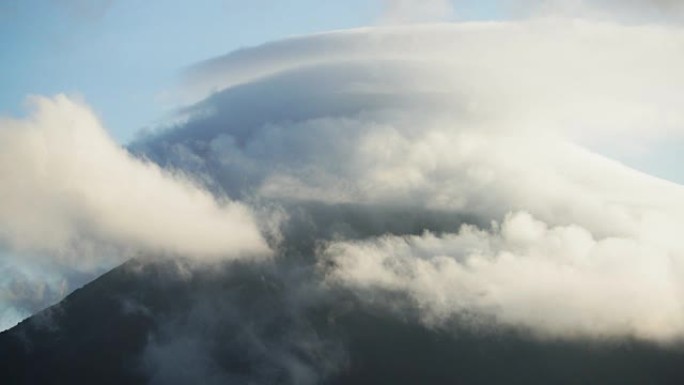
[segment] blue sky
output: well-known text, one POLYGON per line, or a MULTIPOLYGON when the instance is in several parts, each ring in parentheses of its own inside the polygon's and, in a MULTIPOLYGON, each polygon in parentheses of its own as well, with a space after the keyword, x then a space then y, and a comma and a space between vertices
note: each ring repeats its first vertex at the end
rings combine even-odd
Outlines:
MULTIPOLYGON (((185 0, 155 1, 111 0, 6 0, 0 6, 0 46, 2 50, 2 70, 0 74, 0 114, 5 115, 23 115, 26 96, 30 94, 51 95, 61 93, 80 96, 94 108, 114 138, 121 143, 129 142, 139 129, 153 124, 168 110, 159 96, 171 87, 182 69, 192 64, 236 49, 290 36, 322 31, 372 25, 378 21, 383 11, 383 2, 379 0, 320 1, 316 0, 279 1, 259 0, 248 1, 224 0, 189 1, 185 0)), ((468 17, 479 18, 491 13, 491 4, 481 2, 462 12, 468 17)))
POLYGON ((29 94, 51 95, 62 92, 83 97, 97 112, 113 136, 120 142, 128 142, 139 128, 153 123, 165 111, 158 95, 171 85, 184 66, 245 46, 255 45, 272 39, 324 30, 354 27, 370 23, 379 11, 379 4, 362 0, 338 2, 322 2, 314 0, 287 2, 258 0, 246 2, 221 0, 195 1, 165 1, 99 0, 93 1, 63 0, 56 1, 34 0, 11 0, 0 6, 0 43, 3 66, 0 76, 0 107, 3 115, 23 113, 25 97, 29 94))

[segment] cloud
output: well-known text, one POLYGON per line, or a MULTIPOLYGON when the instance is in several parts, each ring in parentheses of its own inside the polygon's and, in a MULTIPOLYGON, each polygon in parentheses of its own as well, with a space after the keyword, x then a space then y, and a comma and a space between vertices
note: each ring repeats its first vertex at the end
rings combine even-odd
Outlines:
POLYGON ((179 173, 163 170, 149 162, 135 158, 115 144, 107 135, 94 116, 85 106, 60 95, 52 99, 37 97, 32 99, 35 110, 31 117, 23 120, 2 120, 0 133, 2 150, 0 172, 3 182, 0 192, 3 197, 0 207, 1 238, 11 249, 66 254, 82 239, 124 245, 152 253, 182 254, 203 258, 235 257, 246 254, 267 252, 267 248, 248 208, 228 200, 218 201, 179 173))
POLYGON ((684 126, 677 90, 684 84, 680 69, 684 58, 675 47, 684 42, 682 30, 675 26, 624 26, 614 23, 565 20, 535 20, 522 22, 390 27, 328 33, 271 43, 211 60, 193 69, 186 94, 205 99, 183 110, 184 121, 172 128, 140 139, 131 149, 165 166, 200 175, 211 189, 238 199, 280 205, 289 219, 303 212, 308 220, 284 225, 282 247, 305 260, 320 258, 337 264, 339 270, 325 271, 339 284, 371 291, 396 290, 418 302, 422 319, 434 322, 474 311, 505 326, 520 326, 544 336, 629 336, 657 340, 679 339, 679 261, 684 254, 675 230, 684 224, 684 188, 631 169, 596 152, 604 142, 617 147, 682 138, 684 126), (331 244, 324 255, 313 256, 300 249, 302 233, 315 238, 310 244, 331 244), (481 254, 449 248, 451 243, 474 237, 481 254), (661 297, 652 302, 639 295, 635 309, 610 304, 634 297, 637 292, 661 297), (364 221, 351 220, 354 207, 368 210, 364 221), (440 250, 421 255, 420 244, 428 242, 440 250), (463 221, 479 226, 458 231, 463 221), (436 235, 409 236, 424 229, 436 235), (486 227, 492 220, 501 224, 501 229, 486 227), (312 204, 339 210, 313 210, 312 204), (425 220, 436 212, 441 220, 425 220), (556 301, 573 295, 572 301, 556 301))
MULTIPOLYGON (((445 24, 346 31, 289 39, 234 53, 202 63, 188 71, 185 88, 178 92, 192 100, 200 100, 212 93, 230 88, 223 98, 268 86, 269 82, 284 85, 308 77, 328 84, 350 88, 350 79, 358 77, 367 89, 347 90, 346 95, 371 98, 373 92, 396 98, 400 96, 426 101, 407 107, 415 110, 438 103, 449 104, 479 118, 513 120, 521 128, 542 130, 547 133, 561 129, 567 134, 595 137, 625 134, 652 138, 682 133, 682 116, 677 107, 675 85, 684 82, 676 68, 682 65, 682 57, 675 48, 682 39, 682 29, 674 26, 625 27, 614 23, 570 20, 539 20, 523 22, 445 24), (346 76, 339 80, 325 78, 325 71, 346 76), (380 64, 386 65, 387 73, 377 74, 380 64)), ((214 108, 221 99, 215 98, 197 107, 214 108)))
POLYGON ((488 219, 500 219, 510 210, 529 210, 541 219, 561 223, 572 221, 602 233, 631 231, 631 207, 654 205, 678 212, 679 187, 635 172, 589 151, 582 143, 598 147, 604 142, 617 146, 683 136, 684 120, 672 85, 684 83, 677 70, 684 57, 664 48, 683 39, 679 29, 655 27, 628 28, 612 24, 531 22, 518 24, 475 24, 365 30, 321 35, 275 43, 226 57, 204 69, 223 90, 185 111, 190 120, 178 128, 141 141, 132 147, 161 163, 203 174, 234 196, 254 195, 282 199, 310 199, 338 203, 400 204, 433 209, 473 212, 488 219), (268 62, 269 69, 243 76, 235 67, 258 68, 268 62), (658 203, 651 201, 655 193, 665 198, 658 203), (289 51, 299 52, 296 60, 289 51))
POLYGON ((587 230, 575 225, 551 227, 523 212, 508 215, 500 226, 488 231, 465 225, 458 233, 438 235, 426 233, 421 236, 387 236, 364 241, 332 243, 325 252, 333 266, 328 272, 330 282, 355 288, 363 300, 366 291, 381 290, 403 293, 407 298, 406 307, 415 306, 426 325, 443 327, 455 318, 480 325, 521 327, 538 335, 547 337, 576 338, 581 337, 610 338, 631 336, 662 341, 679 340, 684 334, 682 323, 683 289, 681 253, 641 239, 612 237, 597 239, 587 230))

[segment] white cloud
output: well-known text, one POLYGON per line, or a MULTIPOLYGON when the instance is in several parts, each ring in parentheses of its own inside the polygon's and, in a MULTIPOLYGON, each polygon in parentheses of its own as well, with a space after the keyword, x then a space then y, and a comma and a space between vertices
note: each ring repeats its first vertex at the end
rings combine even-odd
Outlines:
MULTIPOLYGON (((684 87, 684 55, 676 48, 684 42, 684 31, 678 26, 623 26, 613 23, 562 20, 525 22, 419 26, 345 31, 292 39, 242 51, 207 62, 195 69, 193 96, 219 91, 186 111, 188 120, 175 129, 144 139, 133 147, 156 160, 200 173, 233 196, 285 202, 349 203, 374 207, 381 217, 383 208, 404 207, 417 217, 428 211, 470 216, 480 223, 503 222, 501 229, 489 233, 469 228, 456 235, 373 239, 332 245, 331 253, 340 266, 332 275, 345 285, 401 290, 419 302, 429 323, 474 311, 508 325, 525 326, 545 336, 634 336, 659 340, 681 337, 679 261, 684 254, 677 230, 684 225, 684 188, 633 170, 588 149, 585 145, 651 143, 684 137, 684 117, 679 106, 678 90, 684 87), (465 242, 481 250, 476 253, 458 248, 465 242), (511 212, 530 213, 508 217, 511 212)), ((362 225, 346 233, 369 237, 362 225)), ((453 232, 458 229, 443 227, 432 230, 453 232)))
POLYGON ((388 236, 359 242, 341 242, 330 244, 324 253, 335 268, 328 269, 329 281, 360 290, 360 298, 369 298, 365 293, 369 290, 383 289, 407 294, 410 304, 418 308, 423 321, 432 326, 443 326, 453 319, 468 315, 474 323, 522 327, 542 336, 569 338, 578 337, 594 337, 605 338, 631 336, 660 341, 684 338, 684 281, 683 272, 684 253, 642 239, 613 237, 597 239, 586 229, 575 225, 551 227, 522 212, 507 216, 499 229, 484 231, 471 226, 464 226, 459 233, 439 235, 428 233, 421 236, 388 236))
POLYGON ((155 258, 181 256, 199 262, 268 256, 270 252, 250 208, 226 198, 218 200, 178 172, 164 170, 150 162, 135 158, 111 139, 87 106, 62 95, 53 98, 33 97, 30 101, 34 111, 24 119, 0 119, 0 263, 0 298, 0 329, 10 327, 26 316, 58 301, 69 292, 110 268, 131 257, 155 258))
MULTIPOLYGON (((349 79, 357 77, 355 88, 347 90, 359 93, 383 92, 392 95, 412 95, 421 101, 434 104, 435 100, 424 100, 425 93, 436 93, 444 104, 451 104, 478 118, 495 119, 512 129, 511 120, 520 128, 540 130, 545 132, 562 130, 566 134, 594 139, 612 137, 617 134, 641 138, 658 138, 684 134, 684 116, 678 107, 677 89, 684 81, 684 76, 677 69, 684 65, 684 57, 677 48, 684 39, 684 30, 675 26, 652 26, 628 27, 608 22, 592 22, 568 19, 520 22, 443 24, 343 31, 290 39, 236 52, 201 64, 188 72, 186 88, 181 92, 192 100, 202 99, 213 92, 268 80, 269 76, 279 76, 292 82, 308 77, 330 84, 331 80, 322 79, 326 74, 339 73, 349 79), (386 73, 378 73, 380 65, 386 73)), ((351 87, 349 83, 340 86, 351 87)))
POLYGON ((147 150, 182 168, 191 155, 230 192, 256 194, 272 198, 410 205, 433 209, 466 211, 490 219, 498 219, 511 210, 526 210, 552 224, 576 223, 600 234, 627 234, 648 230, 633 220, 637 217, 657 218, 665 210, 681 214, 681 187, 655 180, 595 154, 576 143, 610 143, 615 146, 635 141, 646 142, 684 136, 684 119, 675 90, 684 85, 680 70, 684 56, 670 48, 684 41, 682 30, 674 27, 624 27, 613 24, 580 22, 529 22, 387 28, 325 34, 275 43, 230 55, 197 69, 223 91, 190 109, 190 122, 168 135, 150 139, 147 150))
POLYGON ((161 253, 180 254, 200 259, 230 257, 266 253, 267 249, 249 209, 226 199, 220 202, 179 174, 160 169, 157 165, 134 158, 110 139, 90 110, 82 104, 60 95, 52 99, 36 97, 31 100, 35 110, 30 117, 21 120, 3 119, 0 126, 0 240, 13 251, 75 259, 74 264, 81 264, 79 248, 88 247, 89 243, 120 246, 151 254, 161 253))

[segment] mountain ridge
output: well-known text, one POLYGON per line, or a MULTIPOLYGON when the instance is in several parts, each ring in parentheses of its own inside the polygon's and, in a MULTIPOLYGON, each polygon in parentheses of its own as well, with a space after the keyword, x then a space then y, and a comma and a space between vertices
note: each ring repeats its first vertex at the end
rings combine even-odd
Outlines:
POLYGON ((185 261, 154 262, 131 260, 70 294, 64 301, 39 313, 0 335, 0 376, 5 384, 122 384, 180 384, 201 381, 207 383, 284 383, 367 384, 387 383, 478 384, 508 383, 513 384, 584 384, 590 382, 633 384, 680 384, 684 379, 684 347, 676 345, 665 346, 634 340, 613 341, 545 340, 514 331, 479 331, 458 326, 452 330, 426 328, 408 316, 402 317, 365 305, 343 292, 332 293, 324 299, 314 298, 307 304, 293 304, 291 292, 305 289, 306 285, 295 287, 294 282, 311 280, 310 271, 295 278, 284 278, 289 274, 302 274, 283 267, 234 262, 211 268, 191 266, 185 261))

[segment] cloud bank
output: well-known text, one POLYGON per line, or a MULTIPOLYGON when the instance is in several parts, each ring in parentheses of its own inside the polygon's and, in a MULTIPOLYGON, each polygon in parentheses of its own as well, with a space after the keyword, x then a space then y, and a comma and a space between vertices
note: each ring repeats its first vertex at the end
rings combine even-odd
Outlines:
POLYGON ((53 98, 36 97, 31 99, 33 111, 29 117, 17 120, 5 118, 0 121, 0 244, 5 251, 1 268, 2 275, 15 279, 0 281, 0 300, 6 308, 2 325, 10 326, 19 319, 58 299, 96 274, 133 256, 186 256, 201 261, 269 255, 269 251, 250 209, 244 205, 225 199, 218 200, 179 172, 163 170, 151 162, 135 158, 111 140, 92 112, 81 103, 60 95, 53 98))
POLYGON ((503 223, 492 231, 485 231, 472 226, 465 226, 457 233, 438 235, 427 233, 421 236, 388 236, 360 242, 339 242, 331 244, 325 252, 334 266, 328 279, 334 283, 351 286, 361 293, 376 290, 406 294, 408 298, 406 305, 419 309, 423 323, 432 327, 443 327, 453 320, 492 327, 500 324, 523 328, 541 337, 568 338, 589 337, 603 339, 628 336, 667 342, 682 337, 682 261, 662 246, 637 239, 612 237, 595 240, 589 231, 576 225, 551 227, 524 212, 507 215, 503 223))
MULTIPOLYGON (((675 48, 684 43, 683 31, 677 26, 625 26, 606 22, 534 20, 526 22, 415 26, 344 31, 291 39, 240 51, 201 64, 189 72, 185 95, 201 101, 182 111, 184 122, 171 129, 141 139, 131 147, 159 164, 202 176, 211 190, 237 198, 284 204, 288 216, 312 202, 329 207, 367 207, 383 229, 346 222, 336 232, 317 241, 329 244, 319 256, 326 282, 351 288, 367 299, 368 290, 401 292, 428 325, 441 325, 463 314, 475 314, 494 324, 520 326, 538 334, 557 337, 635 337, 661 341, 681 338, 682 280, 679 267, 684 254, 675 230, 684 224, 684 188, 635 171, 594 151, 607 143, 627 148, 634 143, 656 143, 683 136, 684 122, 676 93, 684 84, 680 69, 684 56, 675 48), (462 219, 429 224, 421 219, 427 211, 462 219), (388 223, 406 221, 405 229, 429 231, 418 237, 388 223), (397 216, 398 206, 413 214, 397 216), (477 227, 459 228, 464 219, 477 227)), ((313 229, 331 220, 312 211, 308 215, 313 229)))

